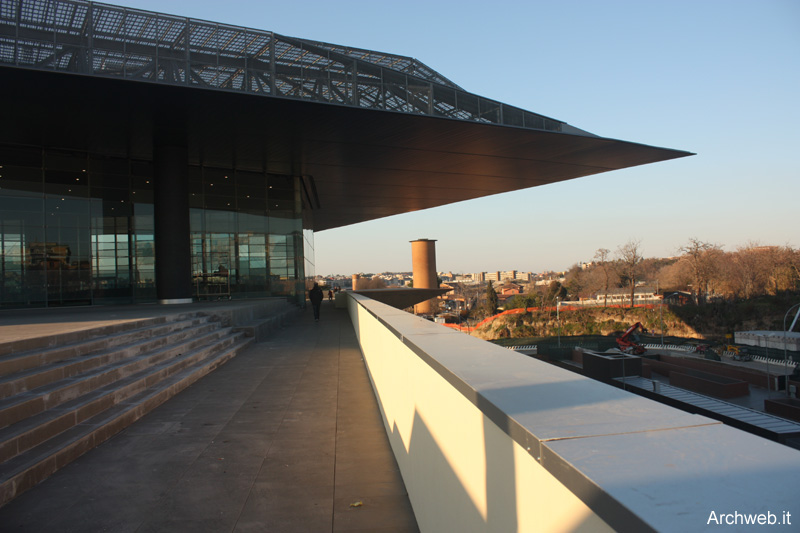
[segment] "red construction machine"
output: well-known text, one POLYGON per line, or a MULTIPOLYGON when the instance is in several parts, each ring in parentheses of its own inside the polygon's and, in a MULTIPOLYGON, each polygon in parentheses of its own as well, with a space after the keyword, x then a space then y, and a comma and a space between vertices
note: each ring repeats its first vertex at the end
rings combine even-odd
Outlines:
POLYGON ((643 355, 647 350, 642 346, 638 344, 638 335, 635 333, 637 329, 641 329, 642 334, 649 332, 639 321, 626 330, 621 336, 616 339, 617 344, 622 352, 637 355, 643 355))

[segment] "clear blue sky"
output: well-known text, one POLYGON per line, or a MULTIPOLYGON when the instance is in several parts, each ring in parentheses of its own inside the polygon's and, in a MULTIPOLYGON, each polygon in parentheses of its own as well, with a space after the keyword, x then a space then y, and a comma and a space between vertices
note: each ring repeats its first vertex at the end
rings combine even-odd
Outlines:
POLYGON ((516 269, 523 271, 562 270, 577 262, 590 260, 598 247, 614 250, 629 240, 640 239, 645 257, 672 255, 692 237, 722 245, 729 251, 750 242, 800 247, 800 2, 796 0, 589 1, 376 1, 154 0, 119 0, 117 4, 261 29, 287 35, 411 56, 431 66, 468 91, 552 117, 601 136, 694 152, 696 156, 584 178, 316 233, 316 274, 411 270, 410 239, 437 238, 437 269, 461 272, 516 269))

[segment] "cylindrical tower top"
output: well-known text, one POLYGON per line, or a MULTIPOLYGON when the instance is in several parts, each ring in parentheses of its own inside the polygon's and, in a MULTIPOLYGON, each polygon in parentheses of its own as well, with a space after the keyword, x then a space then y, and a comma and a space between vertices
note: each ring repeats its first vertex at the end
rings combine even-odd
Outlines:
MULTIPOLYGON (((427 239, 419 239, 414 241, 410 241, 412 245, 412 262, 413 284, 415 288, 438 288, 438 281, 436 271, 435 246, 435 240, 427 239)), ((435 310, 434 307, 434 300, 429 300, 416 305, 416 312, 422 314, 433 314, 435 310)))

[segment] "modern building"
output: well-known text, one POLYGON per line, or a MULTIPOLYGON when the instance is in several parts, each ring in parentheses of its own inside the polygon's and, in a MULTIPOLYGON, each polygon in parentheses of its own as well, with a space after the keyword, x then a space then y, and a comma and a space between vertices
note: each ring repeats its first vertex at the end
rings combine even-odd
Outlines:
POLYGON ((514 279, 519 280, 525 282, 531 282, 533 279, 533 274, 529 272, 517 272, 514 279))
POLYGON ((313 232, 454 202, 689 155, 683 152, 599 137, 560 121, 470 93, 414 58, 274 34, 270 32, 78 0, 3 0, 0 4, 0 95, 5 103, 0 131, 0 308, 158 301, 177 304, 199 298, 241 298, 281 295, 302 297, 305 281, 314 277, 313 232))
POLYGON ((518 273, 516 270, 510 270, 512 271, 507 271, 501 272, 501 279, 502 281, 509 280, 513 280, 517 279, 518 273))
MULTIPOLYGON (((599 292, 592 298, 587 298, 581 299, 581 303, 587 305, 624 305, 631 305, 631 293, 630 288, 617 288, 609 289, 607 293, 599 292)), ((634 288, 634 305, 660 303, 663 299, 663 295, 657 293, 655 287, 640 286, 634 288)))
POLYGON ((495 271, 493 272, 486 272, 484 277, 485 281, 489 281, 498 282, 501 280, 501 272, 499 271, 495 271))

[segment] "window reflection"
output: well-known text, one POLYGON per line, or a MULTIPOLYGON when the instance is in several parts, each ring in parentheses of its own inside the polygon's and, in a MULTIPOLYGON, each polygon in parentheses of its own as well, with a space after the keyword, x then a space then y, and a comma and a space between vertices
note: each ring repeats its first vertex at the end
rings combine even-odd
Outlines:
MULTIPOLYGON (((155 301, 156 297, 152 163, 144 161, 98 156, 75 152, 0 146, 0 307, 52 306, 155 301)), ((189 167, 192 273, 192 278, 215 275, 225 280, 231 298, 283 295, 303 297, 303 276, 313 274, 313 233, 303 232, 298 178, 214 167, 189 167)))
POLYGON ((192 194, 190 217, 192 248, 192 272, 196 297, 213 299, 218 298, 256 297, 280 295, 302 297, 304 293, 302 285, 304 265, 301 260, 299 266, 295 256, 303 253, 301 210, 299 203, 299 183, 292 177, 216 168, 194 167, 189 172, 192 194))

